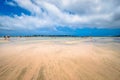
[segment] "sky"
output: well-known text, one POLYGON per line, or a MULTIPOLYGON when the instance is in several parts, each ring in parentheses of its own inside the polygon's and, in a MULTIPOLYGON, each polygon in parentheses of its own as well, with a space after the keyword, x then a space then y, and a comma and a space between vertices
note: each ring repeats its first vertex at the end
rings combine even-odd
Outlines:
POLYGON ((0 0, 0 36, 8 35, 12 35, 12 36, 16 35, 20 36, 18 35, 74 35, 87 36, 91 35, 96 36, 103 36, 116 35, 120 35, 120 0, 0 0))

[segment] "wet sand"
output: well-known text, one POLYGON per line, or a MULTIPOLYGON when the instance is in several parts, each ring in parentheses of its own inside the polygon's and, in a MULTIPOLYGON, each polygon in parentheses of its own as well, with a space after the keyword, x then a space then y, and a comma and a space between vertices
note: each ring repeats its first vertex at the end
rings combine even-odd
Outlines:
POLYGON ((120 78, 120 50, 117 48, 120 48, 120 43, 111 42, 109 43, 104 44, 100 43, 98 44, 94 42, 87 42, 89 41, 93 41, 90 39, 86 39, 82 40, 76 39, 78 40, 62 40, 56 39, 58 40, 52 39, 54 40, 38 40, 30 41, 22 42, 24 41, 10 42, 5 44, 6 40, 3 44, 0 44, 0 80, 119 80, 120 78))

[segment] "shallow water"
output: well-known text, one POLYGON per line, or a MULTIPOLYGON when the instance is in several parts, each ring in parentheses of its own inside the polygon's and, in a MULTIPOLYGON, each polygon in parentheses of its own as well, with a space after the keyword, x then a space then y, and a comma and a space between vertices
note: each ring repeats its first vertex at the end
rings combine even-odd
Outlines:
POLYGON ((101 44, 114 43, 118 43, 119 45, 120 41, 120 37, 26 37, 28 38, 24 37, 22 38, 16 37, 12 37, 7 41, 9 42, 5 41, 1 41, 1 40, 5 40, 2 38, 0 38, 0 44, 4 44, 8 43, 6 44, 11 43, 21 43, 19 42, 26 43, 32 42, 35 43, 33 42, 46 41, 50 41, 56 42, 60 43, 58 42, 72 41, 80 42, 89 43, 94 43, 98 44, 96 43, 101 44))

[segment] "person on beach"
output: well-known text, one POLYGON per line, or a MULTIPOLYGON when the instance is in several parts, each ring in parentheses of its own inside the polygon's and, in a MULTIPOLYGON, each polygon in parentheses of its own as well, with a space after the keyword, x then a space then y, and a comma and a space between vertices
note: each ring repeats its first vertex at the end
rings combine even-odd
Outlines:
POLYGON ((7 40, 11 37, 8 35, 9 36, 4 36, 4 39, 7 40))
POLYGON ((4 36, 4 39, 7 40, 7 36, 4 36))

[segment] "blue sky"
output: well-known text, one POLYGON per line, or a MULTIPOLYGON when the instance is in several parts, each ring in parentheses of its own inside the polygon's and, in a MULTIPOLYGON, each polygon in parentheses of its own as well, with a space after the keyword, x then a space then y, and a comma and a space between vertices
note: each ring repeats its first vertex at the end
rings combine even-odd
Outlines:
POLYGON ((76 35, 87 36, 91 35, 96 36, 116 35, 120 35, 120 0, 75 0, 30 0, 0 0, 0 36, 7 35, 40 35, 38 34, 47 35, 49 34, 54 35, 76 35))

